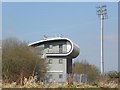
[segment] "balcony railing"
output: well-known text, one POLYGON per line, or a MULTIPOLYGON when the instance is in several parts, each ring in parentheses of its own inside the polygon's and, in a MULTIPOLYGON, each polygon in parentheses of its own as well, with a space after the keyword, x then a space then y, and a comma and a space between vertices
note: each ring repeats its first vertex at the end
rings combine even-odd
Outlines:
POLYGON ((49 54, 62 54, 60 53, 64 54, 68 52, 66 51, 58 51, 60 50, 56 51, 52 51, 54 50, 50 51, 49 50, 44 53, 49 54))

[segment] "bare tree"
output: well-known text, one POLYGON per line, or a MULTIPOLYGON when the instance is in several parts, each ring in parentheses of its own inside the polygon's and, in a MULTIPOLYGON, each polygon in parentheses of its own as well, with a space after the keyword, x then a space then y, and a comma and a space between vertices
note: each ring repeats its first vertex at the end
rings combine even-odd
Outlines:
POLYGON ((36 51, 32 48, 28 47, 26 42, 21 42, 20 40, 13 38, 10 38, 3 40, 2 49, 3 47, 2 58, 3 56, 2 61, 2 71, 3 81, 11 82, 16 81, 20 81, 18 80, 25 77, 28 78, 30 76, 35 75, 33 74, 38 73, 38 75, 42 78, 44 75, 43 71, 46 72, 46 65, 43 59, 39 58, 41 57, 37 55, 36 51))
POLYGON ((73 72, 79 74, 87 74, 88 78, 88 80, 90 83, 95 81, 100 74, 100 72, 98 68, 94 65, 89 64, 86 60, 84 60, 80 62, 76 61, 78 62, 74 62, 73 67, 73 72))

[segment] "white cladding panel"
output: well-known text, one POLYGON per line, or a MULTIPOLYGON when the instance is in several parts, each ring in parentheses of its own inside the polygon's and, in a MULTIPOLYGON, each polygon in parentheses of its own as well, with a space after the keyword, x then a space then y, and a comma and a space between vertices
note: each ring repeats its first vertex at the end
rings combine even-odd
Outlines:
POLYGON ((68 41, 67 43, 67 52, 69 52, 71 48, 71 45, 68 41))
POLYGON ((49 71, 58 72, 66 72, 66 61, 68 61, 64 58, 47 58, 48 68, 48 73, 49 71), (59 63, 59 60, 62 59, 62 63, 59 63), (49 63, 49 60, 51 60, 51 63, 49 63))

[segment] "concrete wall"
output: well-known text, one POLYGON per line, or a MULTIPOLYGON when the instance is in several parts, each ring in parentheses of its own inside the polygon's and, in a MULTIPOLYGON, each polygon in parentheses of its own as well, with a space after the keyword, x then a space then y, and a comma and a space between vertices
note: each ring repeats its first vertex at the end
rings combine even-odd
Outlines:
POLYGON ((66 72, 66 59, 65 58, 51 58, 47 58, 48 68, 49 66, 49 71, 59 71, 66 72), (61 59, 62 61, 62 63, 59 63, 59 60, 61 59), (49 65, 49 61, 50 59, 52 63, 50 64, 49 65))
POLYGON ((55 73, 55 72, 51 72, 51 73, 50 72, 49 73, 47 73, 48 76, 47 76, 48 78, 46 80, 48 83, 53 83, 53 82, 56 82, 56 83, 63 83, 66 82, 67 79, 67 74, 64 73, 61 73, 61 72, 55 73), (62 75, 62 77, 59 76, 62 75), (51 75, 52 75, 52 76, 51 75), (50 77, 51 76, 51 77, 50 77))
POLYGON ((67 62, 66 58, 47 58, 48 65, 48 69, 49 69, 47 72, 48 78, 48 82, 53 82, 53 81, 57 82, 61 82, 61 83, 65 81, 66 81, 66 69, 67 71, 66 66, 66 60, 67 62), (62 77, 60 79, 59 76, 61 73, 62 77), (62 60, 62 63, 59 63, 59 60, 62 60), (51 60, 51 62, 49 65, 49 60, 51 60), (52 77, 49 76, 53 75, 52 76, 52 77))

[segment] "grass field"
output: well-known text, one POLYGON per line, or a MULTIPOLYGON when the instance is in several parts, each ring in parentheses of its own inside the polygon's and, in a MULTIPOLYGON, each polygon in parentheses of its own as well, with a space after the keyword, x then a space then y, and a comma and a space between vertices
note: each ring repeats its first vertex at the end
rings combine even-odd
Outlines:
POLYGON ((16 82, 12 82, 14 83, 9 84, 11 83, 1 84, 0 85, 2 88, 118 88, 118 84, 113 82, 111 82, 107 84, 103 83, 95 84, 92 85, 79 83, 74 83, 70 85, 68 83, 60 84, 56 83, 46 84, 38 83, 40 84, 36 83, 32 83, 28 82, 26 84, 22 85, 16 85, 16 82))
POLYGON ((70 83, 66 82, 62 84, 56 83, 54 82, 49 84, 45 84, 41 82, 36 82, 36 78, 32 77, 34 78, 27 79, 27 78, 22 79, 24 80, 20 79, 19 83, 15 82, 9 83, 5 82, 1 82, 0 84, 0 88, 119 88, 120 90, 119 86, 120 88, 120 85, 117 84, 119 83, 114 80, 112 80, 110 81, 109 79, 105 78, 100 79, 99 77, 99 81, 96 82, 91 84, 79 83, 74 82, 70 83))

